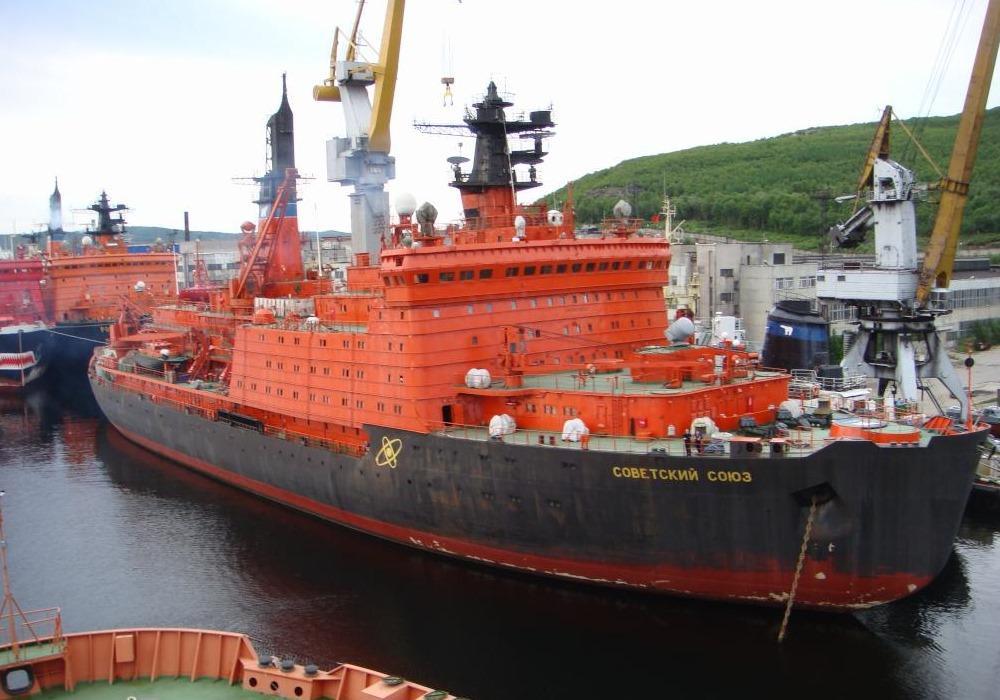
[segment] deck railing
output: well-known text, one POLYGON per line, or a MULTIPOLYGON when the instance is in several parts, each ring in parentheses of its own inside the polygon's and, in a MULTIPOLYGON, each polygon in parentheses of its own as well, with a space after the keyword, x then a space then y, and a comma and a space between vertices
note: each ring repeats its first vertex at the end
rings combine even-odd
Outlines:
POLYGON ((0 618, 0 663, 7 663, 20 660, 26 655, 26 647, 38 647, 43 644, 50 644, 52 654, 60 653, 65 647, 61 621, 61 613, 59 607, 22 612, 18 607, 16 610, 7 610, 0 618), (8 651, 12 658, 7 660, 3 653, 8 651))

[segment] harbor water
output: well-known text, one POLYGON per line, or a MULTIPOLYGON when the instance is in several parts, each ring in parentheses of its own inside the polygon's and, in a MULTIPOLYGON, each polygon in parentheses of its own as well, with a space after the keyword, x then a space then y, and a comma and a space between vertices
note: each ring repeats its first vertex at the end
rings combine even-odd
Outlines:
POLYGON ((477 567, 390 544, 311 518, 211 481, 129 443, 102 419, 85 382, 61 379, 21 397, 0 397, 0 476, 13 591, 23 610, 60 605, 67 631, 121 627, 178 626, 242 631, 252 636, 259 651, 325 667, 346 660, 476 699, 641 697, 674 698, 726 698, 765 694, 771 697, 1000 698, 1000 511, 972 510, 966 515, 952 556, 940 577, 928 588, 900 602, 848 615, 793 612, 785 642, 776 643, 782 610, 684 600, 562 583, 477 567))

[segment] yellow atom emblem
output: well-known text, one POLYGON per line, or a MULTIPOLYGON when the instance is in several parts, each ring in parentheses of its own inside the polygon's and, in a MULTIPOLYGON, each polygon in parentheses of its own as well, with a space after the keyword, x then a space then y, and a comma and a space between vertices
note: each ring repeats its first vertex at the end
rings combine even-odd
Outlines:
POLYGON ((402 449, 402 443, 400 439, 392 439, 383 435, 380 449, 376 455, 375 462, 377 466, 387 466, 393 469, 397 468, 397 459, 402 449))

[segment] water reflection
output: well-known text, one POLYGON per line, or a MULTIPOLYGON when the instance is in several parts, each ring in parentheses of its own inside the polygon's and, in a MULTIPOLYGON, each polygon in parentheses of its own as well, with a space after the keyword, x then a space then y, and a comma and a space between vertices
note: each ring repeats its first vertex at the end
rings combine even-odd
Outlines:
POLYGON ((996 661, 984 663, 977 649, 998 648, 995 522, 965 522, 957 549, 941 578, 916 597, 857 615, 794 614, 785 645, 775 644, 781 611, 632 594, 552 582, 453 562, 336 527, 213 482, 135 446, 101 421, 74 387, 61 386, 61 393, 0 406, 3 468, 15 590, 24 608, 62 604, 69 629, 148 625, 202 626, 247 631, 268 651, 326 665, 347 659, 478 698, 572 698, 610 696, 726 697, 757 689, 782 696, 837 697, 859 694, 883 697, 974 697, 996 677, 996 661), (976 638, 976 650, 961 640, 976 638))

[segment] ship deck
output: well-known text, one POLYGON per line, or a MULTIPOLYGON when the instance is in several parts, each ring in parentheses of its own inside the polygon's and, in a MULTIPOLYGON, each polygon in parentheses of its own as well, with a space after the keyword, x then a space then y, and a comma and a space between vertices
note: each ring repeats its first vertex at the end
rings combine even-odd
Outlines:
MULTIPOLYGON (((505 386, 502 381, 496 381, 487 389, 478 390, 465 388, 460 390, 464 393, 479 393, 488 394, 509 391, 515 392, 520 389, 573 391, 636 396, 665 396, 689 393, 694 391, 713 388, 715 385, 697 381, 686 380, 679 386, 671 388, 659 382, 636 382, 626 368, 617 371, 592 374, 582 374, 572 370, 539 374, 523 375, 521 388, 513 388, 505 386)), ((783 376, 785 373, 779 371, 759 370, 754 373, 757 379, 783 376)), ((732 383, 737 384, 752 381, 748 379, 735 379, 732 383)))
MULTIPOLYGON (((499 438, 506 444, 555 447, 568 449, 637 454, 656 454, 668 456, 711 457, 729 457, 732 453, 732 442, 754 439, 731 433, 722 432, 703 442, 701 452, 693 439, 688 456, 683 437, 653 438, 613 435, 590 434, 585 442, 563 439, 560 432, 517 428, 514 432, 499 438)), ((854 438, 831 437, 830 429, 822 427, 790 427, 788 435, 772 439, 761 439, 762 444, 777 443, 783 446, 780 455, 766 450, 762 456, 775 456, 779 458, 804 457, 814 453, 830 442, 854 438)), ((437 430, 438 435, 485 442, 498 439, 491 437, 487 426, 464 426, 453 425, 437 430)), ((936 433, 921 428, 918 442, 900 443, 888 441, 876 444, 887 449, 925 447, 936 433)), ((888 423, 881 429, 885 434, 909 433, 914 427, 904 423, 888 423)), ((860 420, 855 414, 836 412, 832 417, 838 421, 860 420)))

